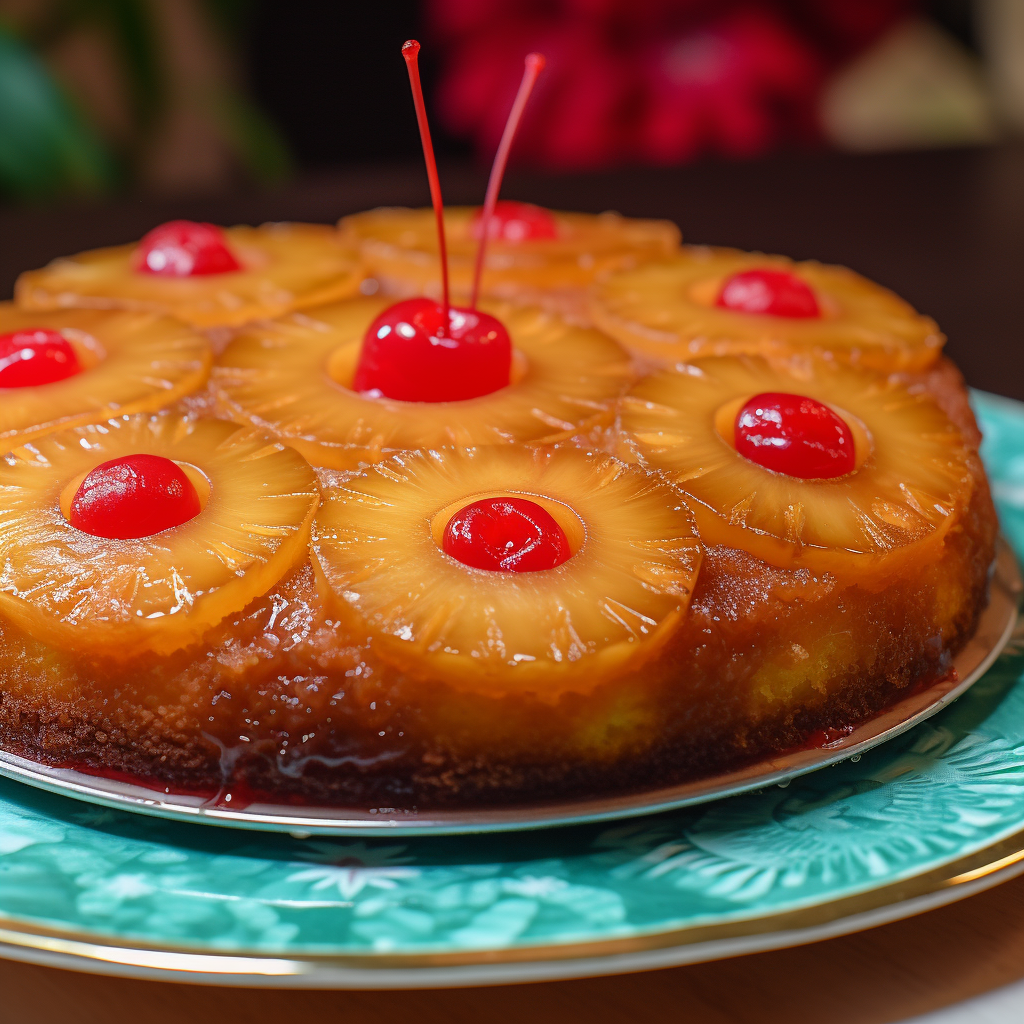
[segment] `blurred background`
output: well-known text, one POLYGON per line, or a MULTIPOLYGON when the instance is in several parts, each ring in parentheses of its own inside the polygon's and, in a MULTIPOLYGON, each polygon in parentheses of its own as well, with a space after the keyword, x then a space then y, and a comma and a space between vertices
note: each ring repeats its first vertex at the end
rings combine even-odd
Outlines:
POLYGON ((1024 399, 1024 305, 1018 299, 1024 274, 1024 0, 390 0, 385 4, 316 0, 0 0, 0 289, 8 297, 19 272, 72 252, 131 241, 158 223, 178 217, 228 224, 283 220, 333 221, 344 214, 380 205, 424 205, 430 202, 400 44, 417 36, 447 202, 480 203, 488 167, 529 50, 543 51, 549 59, 514 149, 505 195, 555 208, 672 218, 690 242, 710 242, 844 264, 892 288, 940 322, 971 384, 1024 399))
POLYGON ((440 153, 450 161, 490 161, 529 49, 544 51, 549 61, 512 158, 520 168, 542 173, 675 166, 710 158, 742 161, 778 152, 829 150, 877 151, 979 145, 1024 134, 1024 0, 392 0, 387 5, 311 0, 0 0, 0 200, 10 204, 79 194, 173 196, 276 183, 321 169, 412 160, 419 152, 399 45, 412 35, 424 43, 424 75, 440 153))

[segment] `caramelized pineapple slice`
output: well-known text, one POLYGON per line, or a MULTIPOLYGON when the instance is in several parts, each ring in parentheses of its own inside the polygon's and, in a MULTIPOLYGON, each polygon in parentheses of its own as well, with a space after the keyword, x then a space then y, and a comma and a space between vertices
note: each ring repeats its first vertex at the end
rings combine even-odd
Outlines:
MULTIPOLYGON (((536 297, 535 293, 587 287, 599 273, 636 265, 672 254, 679 246, 679 231, 672 222, 626 218, 612 212, 598 215, 553 212, 556 237, 512 241, 489 239, 481 285, 484 294, 500 298, 536 297)), ((433 209, 382 208, 343 218, 339 225, 343 238, 359 250, 369 272, 381 281, 386 291, 401 295, 435 294, 440 287, 437 230, 433 209)), ((448 207, 444 214, 451 286, 455 295, 464 296, 469 294, 478 243, 472 229, 477 207, 448 207)))
POLYGON ((139 271, 135 244, 93 250, 57 260, 40 269, 23 273, 15 285, 15 299, 23 309, 48 310, 71 308, 130 309, 168 314, 197 328, 231 327, 356 294, 363 276, 356 252, 341 241, 336 230, 326 225, 274 223, 255 228, 242 226, 225 229, 226 243, 243 268, 239 271, 184 277, 166 277, 139 271))
POLYGON ((64 337, 77 357, 82 372, 48 384, 0 390, 0 450, 5 451, 58 429, 106 420, 113 415, 158 410, 205 385, 213 358, 206 339, 174 320, 149 313, 128 312, 72 311, 43 314, 22 311, 9 302, 0 304, 0 334, 42 328, 52 329, 64 337))
POLYGON ((745 354, 773 356, 811 352, 824 354, 854 365, 887 372, 924 370, 938 359, 945 340, 934 321, 920 314, 892 292, 843 267, 823 265, 812 261, 796 263, 786 258, 719 248, 685 247, 678 257, 612 275, 595 285, 589 308, 594 323, 633 351, 655 360, 675 362, 712 355, 745 354), (817 317, 790 317, 734 311, 715 304, 726 282, 735 274, 756 270, 781 271, 793 274, 811 288, 822 314, 817 317))
POLYGON ((846 582, 878 587, 938 556, 945 540, 968 506, 980 466, 968 443, 929 394, 908 390, 894 379, 815 359, 770 362, 752 357, 713 357, 659 372, 638 383, 623 401, 620 420, 622 453, 663 472, 688 494, 703 543, 742 549, 777 567, 829 572, 846 582), (835 479, 805 479, 765 469, 739 454, 733 445, 736 415, 747 400, 766 391, 808 396, 831 408, 850 427, 855 447, 854 471, 835 479))
POLYGON ((702 557, 692 522, 678 493, 656 478, 606 455, 569 447, 540 450, 516 447, 411 452, 395 456, 326 488, 313 533, 314 568, 332 614, 357 638, 368 638, 379 655, 412 675, 491 693, 531 691, 554 698, 564 691, 587 692, 604 679, 641 666, 674 633, 685 613, 702 557), (441 540, 447 523, 464 506, 487 496, 522 496, 543 505, 566 534, 573 556, 556 568, 533 572, 493 572, 471 568, 442 551, 441 540))
POLYGON ((309 530, 319 498, 314 472, 296 452, 227 421, 193 420, 174 413, 127 416, 46 436, 7 455, 0 465, 0 614, 37 638, 79 655, 123 660, 148 652, 161 656, 200 640, 205 631, 261 595, 307 557, 309 530), (79 483, 90 470, 107 461, 138 453, 162 456, 179 464, 196 486, 203 510, 181 526, 138 539, 112 540, 77 531, 66 515, 79 483))
POLYGON ((378 460, 390 451, 449 445, 466 446, 517 443, 553 443, 611 422, 615 402, 633 375, 628 357, 616 343, 597 331, 575 327, 538 309, 486 304, 480 307, 500 318, 508 330, 514 347, 512 384, 474 399, 450 402, 409 402, 369 396, 350 390, 365 331, 388 302, 365 297, 242 329, 229 345, 214 370, 214 386, 233 417, 252 424, 298 449, 314 465, 343 469, 378 460))

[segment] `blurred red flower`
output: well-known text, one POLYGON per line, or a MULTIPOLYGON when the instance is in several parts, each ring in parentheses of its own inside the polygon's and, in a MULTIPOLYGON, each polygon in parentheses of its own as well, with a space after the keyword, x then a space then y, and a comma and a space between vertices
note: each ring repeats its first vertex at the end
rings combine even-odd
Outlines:
POLYGON ((809 142, 817 138, 816 99, 831 65, 866 44, 912 4, 914 0, 725 0, 429 0, 428 15, 435 34, 444 45, 444 68, 435 102, 442 121, 451 133, 470 138, 483 158, 493 154, 521 75, 523 55, 532 50, 543 52, 549 61, 517 140, 516 153, 520 160, 555 169, 593 168, 623 163, 677 163, 706 151, 749 157, 786 141, 809 142))

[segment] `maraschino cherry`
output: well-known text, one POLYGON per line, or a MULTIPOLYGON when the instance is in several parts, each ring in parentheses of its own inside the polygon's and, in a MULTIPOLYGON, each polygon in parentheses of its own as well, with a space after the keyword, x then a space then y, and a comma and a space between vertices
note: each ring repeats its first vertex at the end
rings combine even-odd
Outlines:
MULTIPOLYGON (((470 307, 451 307, 441 190, 418 70, 419 43, 411 39, 401 48, 408 69, 438 231, 442 302, 421 298, 398 303, 381 313, 367 329, 353 380, 353 389, 372 396, 412 402, 437 402, 462 400, 487 395, 509 384, 513 349, 506 328, 495 318, 477 310, 479 271, 488 230, 482 231, 470 307)), ((539 55, 527 57, 527 69, 506 130, 505 157, 519 117, 544 61, 539 55)), ((482 223, 490 224, 500 182, 493 168, 482 223)), ((503 154, 500 146, 495 168, 503 154)))
POLYGON ((74 349, 60 333, 46 328, 31 328, 0 335, 0 388, 18 388, 49 384, 65 379, 81 372, 82 368, 74 349))
POLYGON ((788 393, 761 393, 748 400, 739 411, 735 423, 735 448, 741 455, 766 469, 804 479, 831 479, 846 475, 855 469, 855 451, 853 435, 847 423, 828 406, 812 398, 788 393))
POLYGON ((566 561, 572 554, 565 533, 546 509, 532 500, 512 497, 495 497, 474 502, 460 510, 449 522, 443 534, 442 548, 448 555, 473 568, 505 572, 531 572, 552 569, 566 561))
POLYGON ((443 330, 443 309, 436 301, 421 297, 403 301, 384 311, 368 328, 352 387, 365 394, 412 402, 423 401, 443 402, 465 400, 496 391, 509 383, 512 350, 508 333, 499 320, 481 311, 450 307, 447 331, 443 330))
POLYGON ((177 219, 154 228, 141 239, 136 254, 136 267, 139 272, 160 276, 173 277, 203 276, 238 271, 241 265, 227 245, 223 230, 215 225, 177 219))
POLYGON ((109 539, 130 539, 148 536, 182 525, 200 513, 201 507, 196 489, 182 469, 169 458, 147 454, 136 454, 104 462, 88 473, 72 499, 68 519, 72 526, 86 533, 109 539))
MULTIPOLYGON (((533 204, 510 200, 498 200, 495 204, 489 221, 488 240, 498 240, 508 243, 557 238, 558 234, 557 222, 551 212, 533 204)), ((474 213, 471 223, 471 235, 477 239, 481 238, 484 210, 482 208, 474 213)))
POLYGON ((726 281, 716 301, 717 306, 740 312, 792 318, 812 318, 820 316, 820 308, 813 291, 802 279, 789 272, 769 269, 754 269, 735 274, 726 281))

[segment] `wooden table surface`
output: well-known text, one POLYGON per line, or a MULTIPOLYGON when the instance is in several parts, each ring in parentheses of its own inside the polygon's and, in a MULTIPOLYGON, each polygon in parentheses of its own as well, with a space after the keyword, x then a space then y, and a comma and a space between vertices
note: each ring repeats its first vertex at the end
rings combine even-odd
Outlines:
MULTIPOLYGON (((527 1020, 532 1024, 684 1019, 690 1024, 881 1024, 929 1011, 1024 977, 1024 882, 1023 878, 917 918, 815 945, 671 970, 574 982, 423 992, 297 992, 211 988, 114 979, 0 961, 0 1024, 150 1024, 308 1020, 354 1024, 411 1020, 419 1024, 527 1020)), ((860 157, 822 153, 785 156, 758 163, 695 166, 684 170, 630 171, 570 178, 512 178, 505 194, 557 207, 672 217, 691 241, 720 243, 844 263, 900 292, 921 310, 935 316, 950 338, 948 350, 974 386, 1024 400, 1024 146, 860 157)), ((426 203, 426 180, 418 167, 391 167, 324 173, 270 192, 241 192, 228 196, 0 211, 0 287, 9 291, 17 272, 79 249, 131 240, 162 219, 185 217, 228 223, 283 219, 329 220, 373 205, 426 203)), ((451 166, 444 174, 446 198, 453 202, 479 201, 484 179, 478 170, 451 166)))

